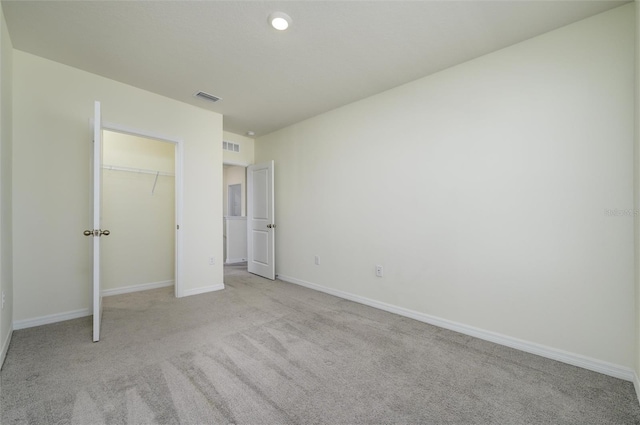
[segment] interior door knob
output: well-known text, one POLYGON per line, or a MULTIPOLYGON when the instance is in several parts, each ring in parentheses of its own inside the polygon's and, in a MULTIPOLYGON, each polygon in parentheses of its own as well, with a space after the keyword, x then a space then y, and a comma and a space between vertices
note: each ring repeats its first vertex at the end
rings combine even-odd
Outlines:
POLYGON ((272 226, 273 225, 269 224, 268 223, 267 228, 272 228, 272 226))
POLYGON ((102 235, 107 236, 111 235, 110 234, 110 232, 111 231, 107 230, 102 231, 101 229, 100 233, 101 237, 102 235))
POLYGON ((82 233, 86 236, 89 236, 93 235, 93 231, 89 230, 86 230, 82 233))

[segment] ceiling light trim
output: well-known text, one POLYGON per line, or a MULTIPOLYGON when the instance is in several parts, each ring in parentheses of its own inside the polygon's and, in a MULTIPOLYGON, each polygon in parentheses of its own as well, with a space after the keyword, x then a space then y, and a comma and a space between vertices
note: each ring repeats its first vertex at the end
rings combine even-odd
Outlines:
POLYGON ((284 31, 288 29, 291 24, 292 20, 290 16, 283 12, 274 12, 269 15, 268 20, 269 24, 275 29, 279 31, 284 31))

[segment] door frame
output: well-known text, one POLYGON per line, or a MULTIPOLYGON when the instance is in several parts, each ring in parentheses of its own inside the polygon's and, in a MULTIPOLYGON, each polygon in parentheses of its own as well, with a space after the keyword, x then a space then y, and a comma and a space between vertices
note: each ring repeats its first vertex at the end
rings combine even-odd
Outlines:
POLYGON ((183 260, 182 256, 183 248, 183 239, 180 227, 183 215, 183 169, 184 141, 180 138, 168 136, 144 130, 133 128, 110 122, 102 122, 102 129, 104 130, 127 134, 156 140, 161 142, 172 143, 175 147, 175 152, 174 156, 175 164, 175 223, 174 228, 175 236, 174 259, 175 257, 174 284, 174 289, 175 297, 179 298, 183 296, 183 291, 181 285, 182 280, 183 260))
MULTIPOLYGON (((92 298, 92 309, 93 313, 92 322, 92 339, 94 343, 100 340, 101 325, 103 308, 102 307, 101 274, 101 236, 103 235, 101 219, 102 219, 102 192, 103 132, 103 126, 101 101, 94 101, 93 133, 92 154, 92 198, 93 208, 92 231, 88 234, 88 230, 83 233, 88 236, 92 234, 93 255, 92 268, 92 287, 93 291, 92 298)), ((109 235, 105 231, 104 235, 109 235)))

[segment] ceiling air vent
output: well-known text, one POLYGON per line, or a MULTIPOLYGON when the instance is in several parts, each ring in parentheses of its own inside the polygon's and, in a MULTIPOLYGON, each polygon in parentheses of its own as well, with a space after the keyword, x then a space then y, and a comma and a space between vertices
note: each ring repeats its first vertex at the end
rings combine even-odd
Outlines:
POLYGON ((195 92, 194 96, 212 102, 216 102, 222 99, 218 97, 208 93, 201 91, 200 91, 196 93, 195 92))

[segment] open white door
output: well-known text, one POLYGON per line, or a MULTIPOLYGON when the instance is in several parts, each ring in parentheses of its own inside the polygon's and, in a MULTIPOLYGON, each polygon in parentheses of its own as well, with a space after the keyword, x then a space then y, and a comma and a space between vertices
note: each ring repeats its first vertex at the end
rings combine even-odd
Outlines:
POLYGON ((93 209, 93 230, 85 230, 84 235, 93 237, 93 342, 99 342, 102 310, 102 300, 100 278, 100 240, 102 235, 110 235, 108 230, 101 230, 101 187, 102 165, 102 128, 100 102, 96 100, 95 104, 93 126, 92 173, 93 193, 92 205, 93 209))
POLYGON ((253 165, 247 167, 247 215, 248 271, 271 280, 275 279, 275 247, 274 194, 274 161, 253 165))

